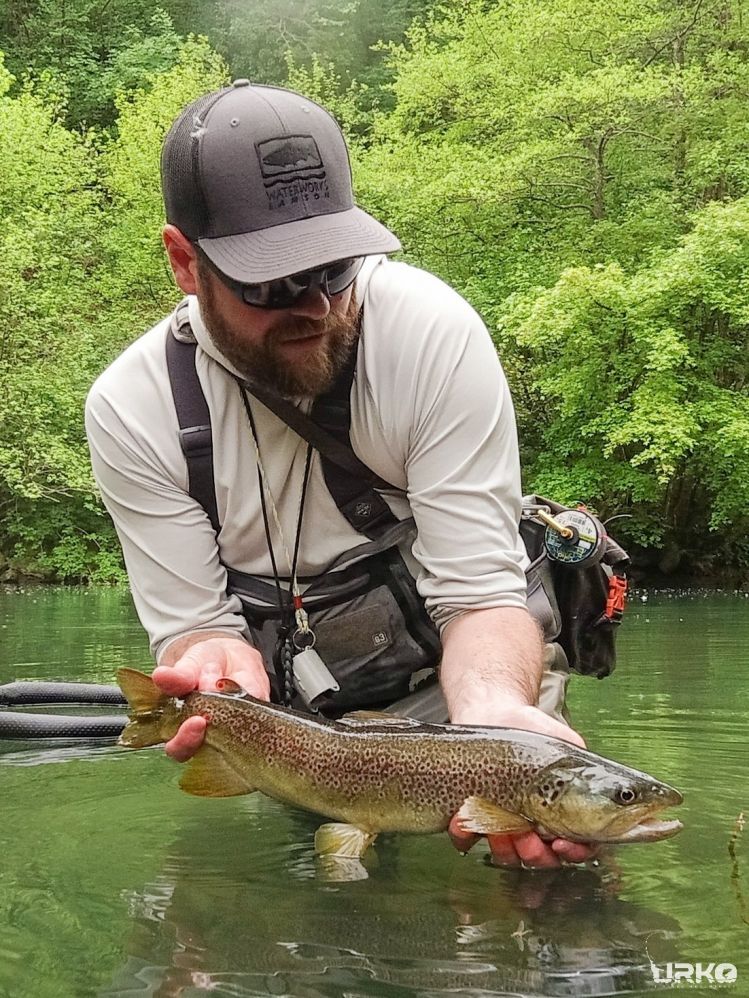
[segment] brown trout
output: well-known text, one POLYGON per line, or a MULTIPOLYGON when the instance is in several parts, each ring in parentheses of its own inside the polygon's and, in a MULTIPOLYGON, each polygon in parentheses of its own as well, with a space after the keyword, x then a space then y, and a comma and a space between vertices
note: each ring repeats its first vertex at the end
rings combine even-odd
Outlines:
POLYGON ((660 840, 676 833, 683 827, 678 820, 658 820, 657 812, 683 802, 680 792, 652 777, 558 739, 523 730, 429 723, 361 710, 334 721, 309 716, 250 697, 229 680, 222 681, 222 692, 193 692, 181 700, 165 696, 147 675, 132 669, 120 669, 117 678, 131 708, 130 719, 120 738, 120 745, 132 748, 158 744, 171 738, 186 718, 200 714, 209 720, 204 744, 188 764, 179 784, 187 793, 211 797, 243 795, 257 790, 277 800, 312 811, 334 820, 317 830, 314 849, 321 855, 360 857, 380 832, 432 833, 445 830, 456 813, 464 830, 485 834, 519 833, 533 829, 546 839, 559 836, 573 841, 617 843, 660 840))

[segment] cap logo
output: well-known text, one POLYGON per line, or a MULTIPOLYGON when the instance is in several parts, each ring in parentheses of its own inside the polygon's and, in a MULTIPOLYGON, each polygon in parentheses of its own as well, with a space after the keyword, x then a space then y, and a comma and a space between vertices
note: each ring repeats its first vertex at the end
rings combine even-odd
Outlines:
POLYGON ((315 139, 307 135, 294 135, 265 141, 257 145, 261 173, 271 209, 329 197, 328 185, 325 168, 315 139))
POLYGON ((300 135, 268 140, 258 145, 261 169, 266 187, 297 177, 302 178, 314 173, 322 177, 325 173, 317 145, 313 137, 300 135))

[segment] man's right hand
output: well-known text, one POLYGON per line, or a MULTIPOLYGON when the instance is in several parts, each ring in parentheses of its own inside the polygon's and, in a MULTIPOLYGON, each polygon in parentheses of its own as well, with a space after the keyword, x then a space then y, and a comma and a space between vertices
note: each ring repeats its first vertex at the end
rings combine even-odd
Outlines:
MULTIPOLYGON (((194 641, 172 664, 160 665, 154 670, 153 680, 167 695, 181 697, 197 689, 204 691, 216 691, 219 678, 230 678, 247 692, 259 699, 268 700, 270 696, 270 684, 260 653, 245 641, 224 635, 200 638, 197 634, 189 636, 194 641)), ((166 753, 176 761, 185 762, 201 747, 208 721, 198 715, 184 721, 177 733, 165 746, 166 753)))

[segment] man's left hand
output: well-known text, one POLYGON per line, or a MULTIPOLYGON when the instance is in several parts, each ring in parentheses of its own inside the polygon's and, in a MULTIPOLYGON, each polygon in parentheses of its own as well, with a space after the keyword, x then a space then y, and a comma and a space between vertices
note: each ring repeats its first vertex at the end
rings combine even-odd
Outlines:
MULTIPOLYGON (((546 842, 534 831, 513 835, 486 835, 490 849, 493 863, 497 865, 516 866, 523 865, 536 868, 558 868, 563 862, 581 863, 593 858, 597 846, 578 843, 559 838, 546 842)), ((533 731, 565 740, 585 748, 585 743, 581 736, 571 728, 553 719, 535 706, 515 702, 511 704, 504 703, 499 707, 489 704, 464 709, 459 716, 452 717, 452 723, 508 727, 533 731)), ((461 830, 458 819, 454 816, 447 831, 453 844, 461 852, 466 853, 482 836, 461 830)))

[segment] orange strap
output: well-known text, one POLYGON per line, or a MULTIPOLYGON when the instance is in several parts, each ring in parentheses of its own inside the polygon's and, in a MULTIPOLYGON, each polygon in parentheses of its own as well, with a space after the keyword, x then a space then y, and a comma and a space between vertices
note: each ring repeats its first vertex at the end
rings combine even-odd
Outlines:
POLYGON ((609 579, 607 600, 604 616, 610 620, 620 620, 624 611, 628 585, 625 577, 617 575, 612 575, 609 579))

